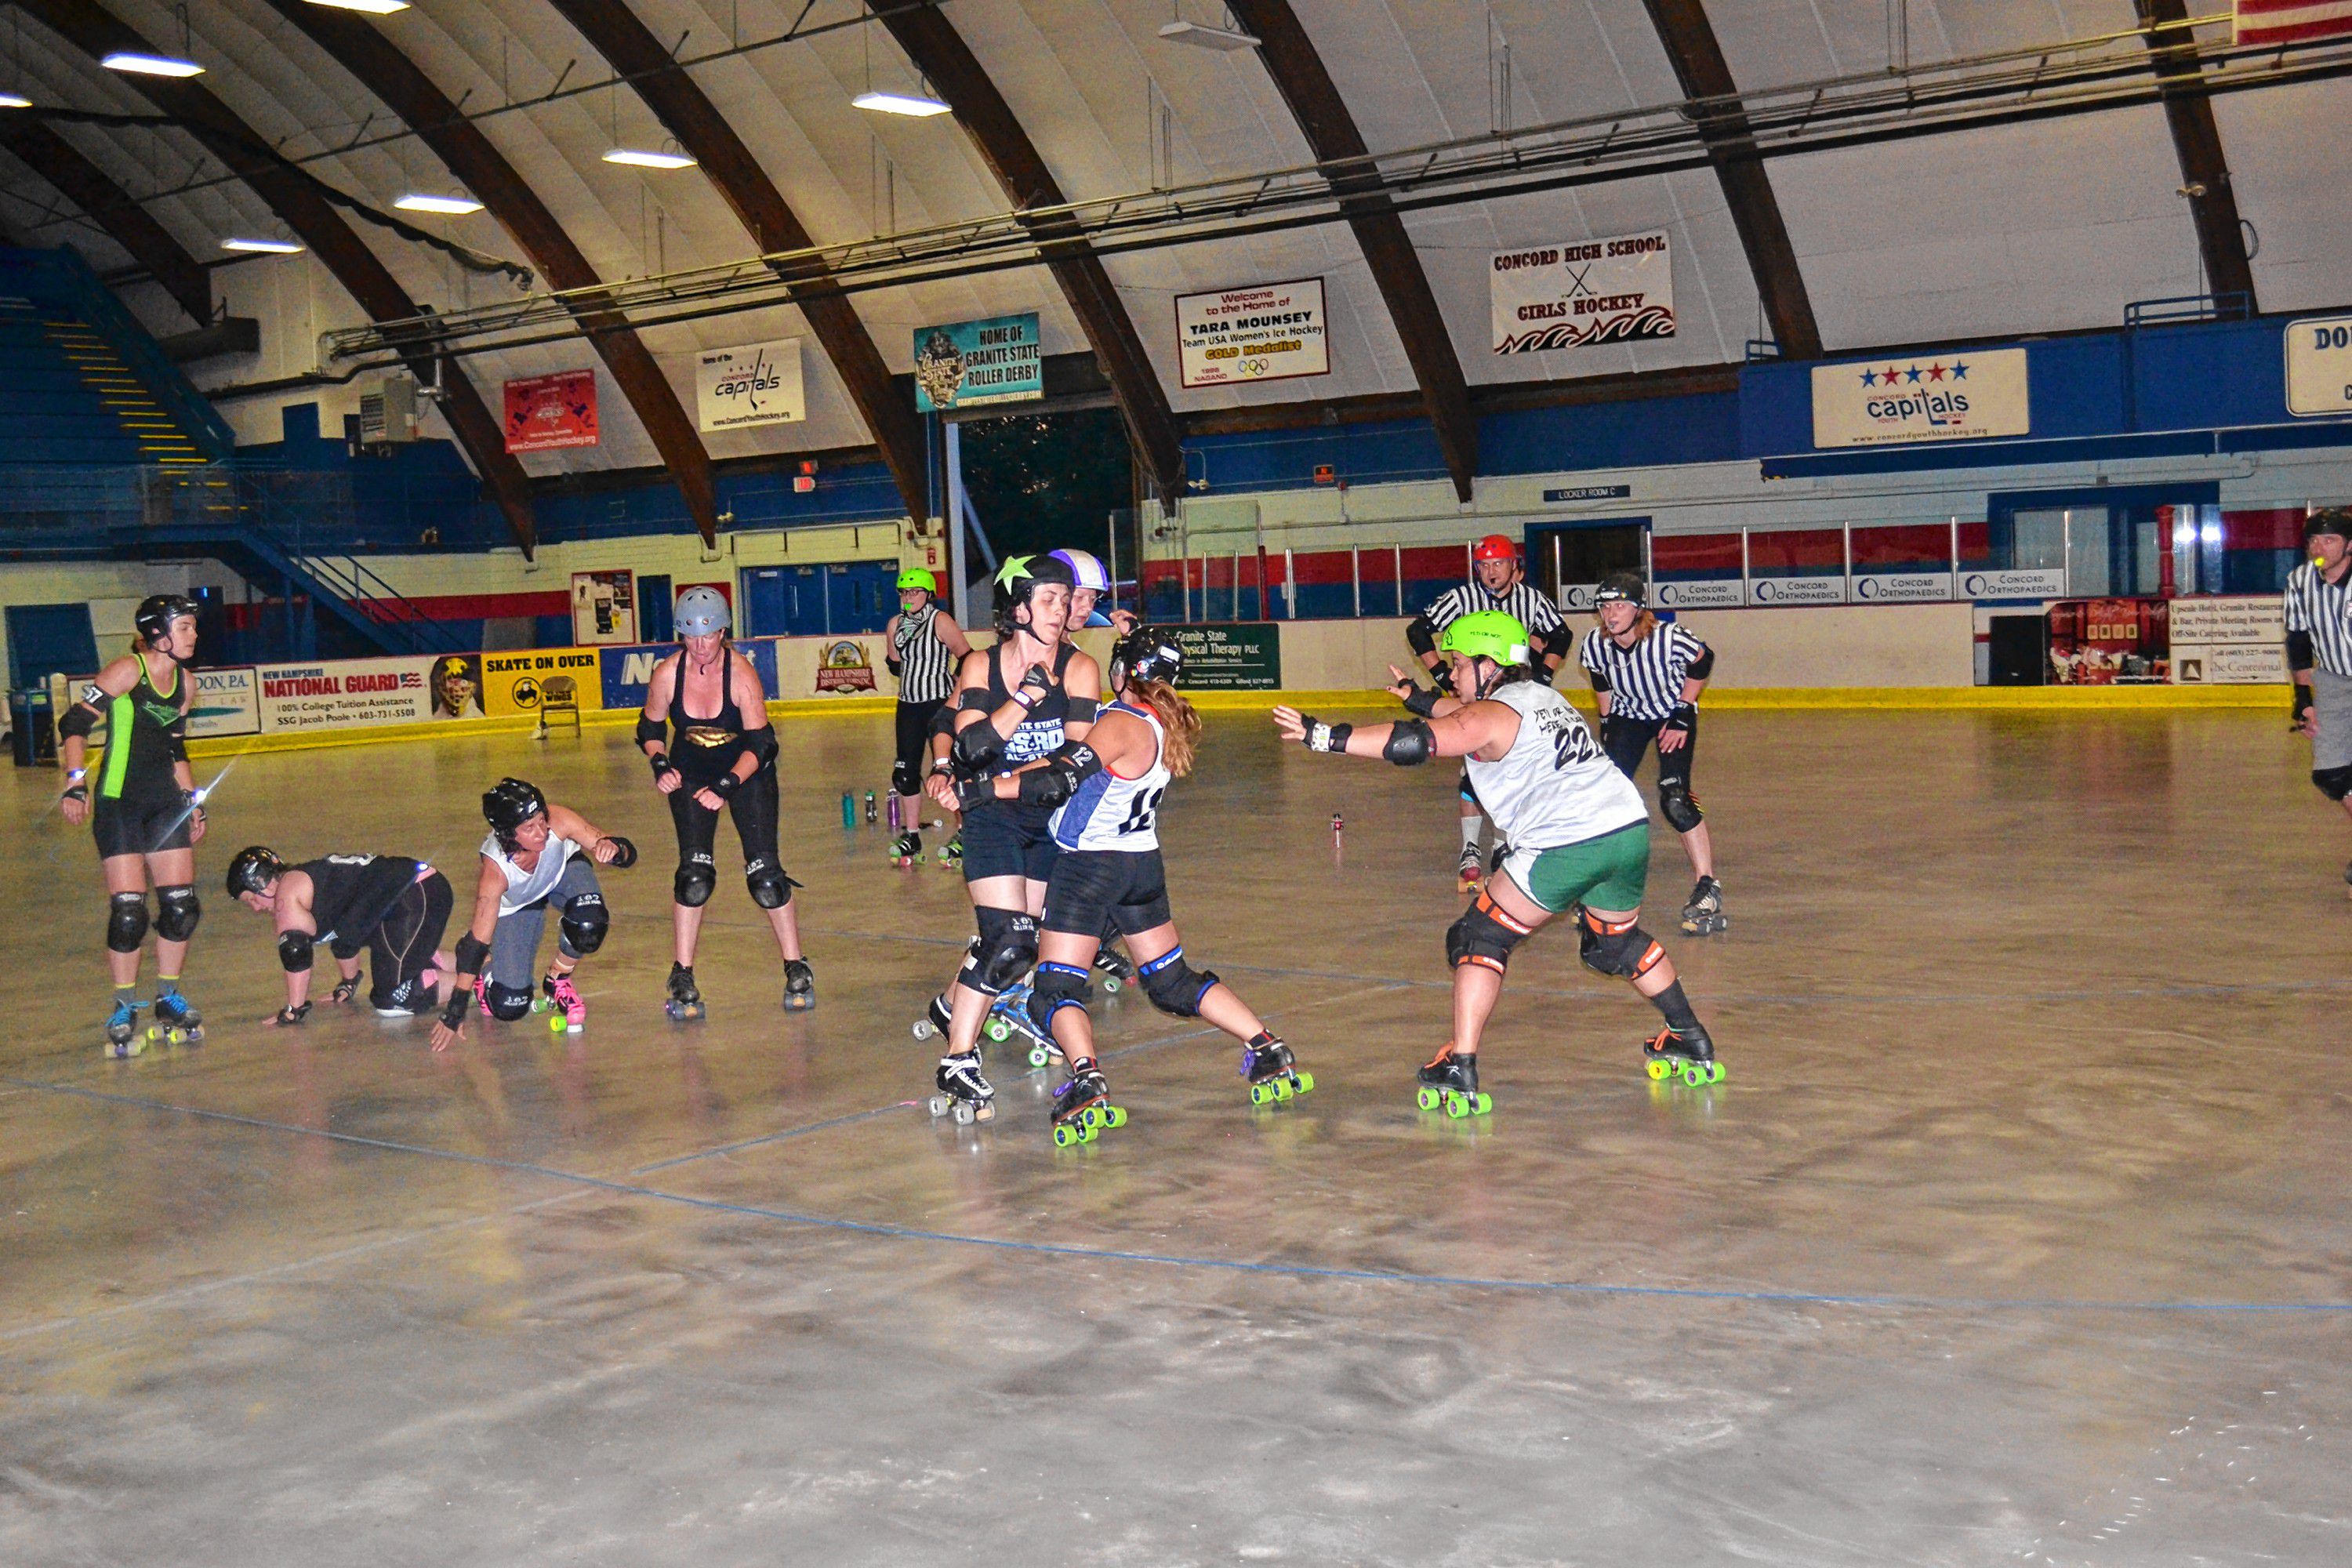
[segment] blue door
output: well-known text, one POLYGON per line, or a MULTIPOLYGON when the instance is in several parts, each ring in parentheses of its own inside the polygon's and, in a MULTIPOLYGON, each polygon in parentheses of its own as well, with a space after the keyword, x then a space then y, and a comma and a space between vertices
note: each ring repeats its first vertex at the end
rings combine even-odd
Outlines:
POLYGON ((780 566, 745 569, 740 575, 747 636, 821 636, 826 633, 825 570, 815 566, 780 566))
POLYGON ((895 563, 861 562, 835 564, 828 569, 828 635, 836 636, 878 633, 898 608, 895 585, 898 568, 895 563))
POLYGON ((35 684, 53 674, 80 676, 95 674, 100 667, 87 603, 7 605, 5 612, 9 684, 19 687, 35 684))

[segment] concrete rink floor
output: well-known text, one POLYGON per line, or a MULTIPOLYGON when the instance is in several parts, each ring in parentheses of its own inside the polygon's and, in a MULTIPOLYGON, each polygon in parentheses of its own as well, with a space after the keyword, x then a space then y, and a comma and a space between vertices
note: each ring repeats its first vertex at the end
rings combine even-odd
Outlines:
POLYGON ((623 731, 248 757, 227 776, 199 861, 207 911, 190 971, 208 1043, 101 1060, 103 898, 88 837, 41 814, 55 776, 10 772, 0 1005, 0 1564, 235 1564, 2337 1563, 2352 1560, 2352 1279, 2342 822, 2305 783, 2305 753, 2275 715, 1724 714, 1708 717, 1697 779, 1717 827, 1733 928, 1705 943, 1671 933, 1688 870, 1661 829, 1650 906, 1730 1072, 1715 1089, 1651 1086, 1635 1050, 1654 1016, 1622 986, 1582 973, 1563 931, 1522 948, 1488 1045, 1492 1120, 1465 1126, 1416 1111, 1411 1069, 1446 1036, 1443 929, 1455 915, 1450 767, 1408 773, 1282 749, 1258 716, 1213 719, 1202 769, 1165 809, 1174 904, 1194 963, 1219 969, 1293 1042, 1320 1087, 1287 1107, 1248 1108, 1229 1046, 1127 994, 1096 1005, 1127 1127, 1084 1149, 1050 1147, 1044 1080, 1000 1051, 1001 1120, 961 1131, 923 1111, 934 1055, 908 1031, 970 930, 958 878, 887 866, 882 828, 841 829, 837 797, 886 778, 887 721, 837 717, 786 724, 783 824, 823 1001, 784 1016, 773 951, 732 869, 729 826, 699 971, 712 1016, 681 1028, 661 1016, 671 861, 667 819, 623 731), (422 1027, 347 1015, 264 1031, 280 984, 269 932, 218 886, 235 847, 422 852, 469 883, 479 790, 511 771, 640 842, 646 861, 606 879, 615 932, 580 974, 592 1014, 581 1036, 476 1021, 468 1045, 436 1058, 422 1027))

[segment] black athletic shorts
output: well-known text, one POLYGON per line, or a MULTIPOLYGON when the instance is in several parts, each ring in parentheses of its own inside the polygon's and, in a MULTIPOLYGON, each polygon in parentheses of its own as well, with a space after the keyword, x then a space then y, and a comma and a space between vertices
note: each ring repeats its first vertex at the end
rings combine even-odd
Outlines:
POLYGON ((1171 917, 1160 852, 1156 849, 1138 852, 1103 850, 1063 851, 1052 870, 1041 924, 1043 931, 1095 937, 1105 936, 1113 927, 1120 935, 1132 936, 1170 922, 1171 917))
MULTIPOLYGON (((1664 720, 1642 720, 1607 716, 1601 721, 1600 739, 1605 752, 1628 778, 1633 779, 1643 757, 1654 745, 1664 724, 1664 720)), ((1687 789, 1691 779, 1696 742, 1695 714, 1692 728, 1683 745, 1671 752, 1658 752, 1658 784, 1679 779, 1687 789)))
POLYGON ((1040 882, 1049 880, 1061 851, 1050 834, 1051 809, 1006 801, 986 801, 976 804, 964 816, 961 830, 963 875, 968 883, 1001 877, 1021 877, 1040 882))
POLYGON ((194 815, 184 799, 174 799, 167 804, 100 797, 92 801, 91 825, 101 858, 135 855, 142 856, 191 847, 190 828, 194 815))

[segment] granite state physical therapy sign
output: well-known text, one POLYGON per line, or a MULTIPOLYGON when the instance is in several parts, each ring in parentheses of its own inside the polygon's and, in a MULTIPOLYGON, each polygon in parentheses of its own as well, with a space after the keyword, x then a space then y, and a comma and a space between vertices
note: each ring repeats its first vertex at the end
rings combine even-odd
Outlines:
POLYGON ((1811 374, 1814 447, 1839 448, 2022 436, 2031 433, 2027 351, 2011 349, 1925 357, 1906 356, 1815 367, 1811 374))
POLYGON ((1154 628, 1175 637, 1185 660, 1176 685, 1192 690, 1274 690, 1281 688, 1281 664, 1277 626, 1272 622, 1175 626, 1154 628))

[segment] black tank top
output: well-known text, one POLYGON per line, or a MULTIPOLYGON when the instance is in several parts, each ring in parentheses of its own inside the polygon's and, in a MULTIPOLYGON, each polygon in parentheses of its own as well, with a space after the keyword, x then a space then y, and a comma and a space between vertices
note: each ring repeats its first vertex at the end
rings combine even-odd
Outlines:
MULTIPOLYGON (((1062 746, 1071 700, 1063 685, 1066 669, 1075 649, 1066 642, 1056 647, 1051 669, 1054 684, 1027 713, 1005 743, 999 770, 1006 773, 1026 763, 1048 756, 1062 746)), ((963 704, 992 714, 1013 699, 1003 675, 1001 642, 988 649, 988 683, 984 700, 975 701, 974 694, 968 693, 963 704)))
POLYGON ((682 651, 678 656, 676 681, 669 713, 673 731, 668 755, 688 784, 699 787, 732 770, 746 748, 744 720, 733 694, 733 655, 730 647, 722 662, 722 702, 716 715, 707 718, 690 717, 686 707, 686 676, 688 655, 682 651))
POLYGON ((406 857, 349 854, 328 856, 296 867, 311 879, 313 889, 311 912, 319 941, 331 943, 334 952, 344 957, 354 956, 398 899, 418 878, 421 862, 406 857))
POLYGON ((108 714, 108 739, 98 794, 103 798, 148 805, 171 804, 183 796, 173 768, 186 729, 186 671, 167 658, 173 678, 168 692, 156 687, 144 658, 140 657, 141 678, 126 694, 110 698, 93 685, 84 698, 108 714))

